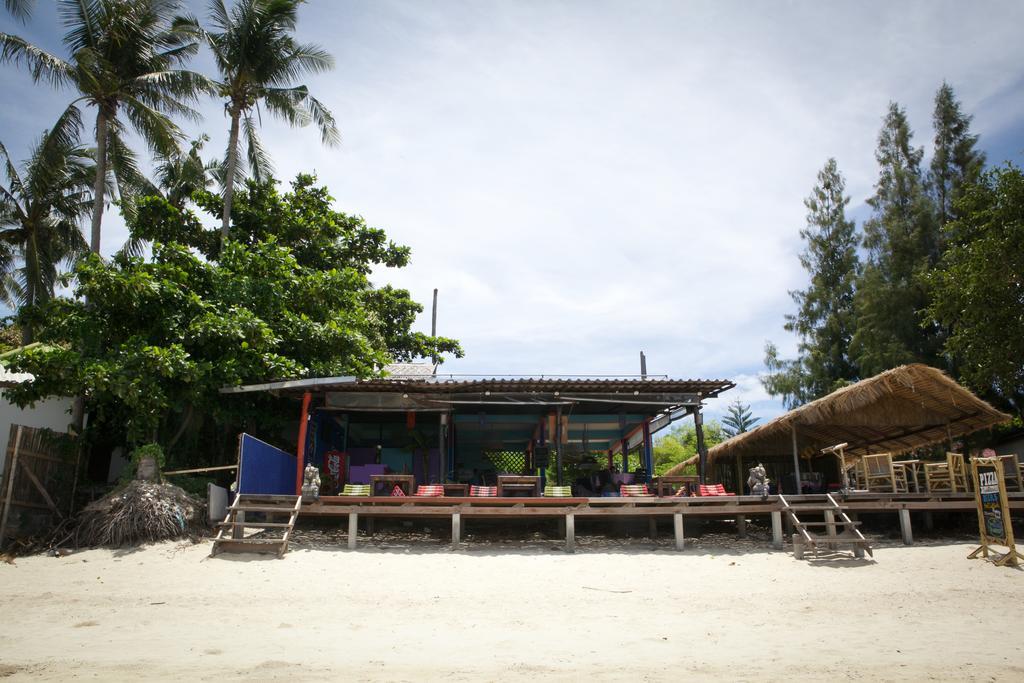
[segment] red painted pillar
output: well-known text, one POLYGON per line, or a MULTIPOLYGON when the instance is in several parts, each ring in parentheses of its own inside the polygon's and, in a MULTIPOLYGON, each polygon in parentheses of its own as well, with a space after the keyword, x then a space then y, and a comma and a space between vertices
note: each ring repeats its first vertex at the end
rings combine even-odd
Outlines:
POLYGON ((311 393, 307 391, 303 397, 301 415, 298 436, 295 495, 301 495, 304 471, 304 467, 306 440, 309 414, 309 408, 311 401, 311 393))

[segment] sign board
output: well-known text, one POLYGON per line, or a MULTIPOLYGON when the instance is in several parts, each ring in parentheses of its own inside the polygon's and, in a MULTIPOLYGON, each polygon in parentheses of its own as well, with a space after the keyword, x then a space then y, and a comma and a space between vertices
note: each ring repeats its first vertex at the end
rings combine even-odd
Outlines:
POLYGON ((1024 558, 1015 548, 1009 505, 1007 501, 1002 461, 997 457, 983 457, 972 460, 972 469, 979 524, 979 533, 981 546, 969 555, 969 559, 989 556, 990 546, 996 545, 1008 548, 1009 552, 1001 556, 993 550, 993 554, 998 556, 995 560, 996 564, 1018 566, 1018 560, 1024 558))

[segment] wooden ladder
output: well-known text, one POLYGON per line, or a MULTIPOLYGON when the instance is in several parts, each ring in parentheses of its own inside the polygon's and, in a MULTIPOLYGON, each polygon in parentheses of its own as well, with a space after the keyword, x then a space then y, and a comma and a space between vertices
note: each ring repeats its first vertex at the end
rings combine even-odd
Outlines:
POLYGON ((223 522, 218 525, 218 534, 214 539, 211 556, 224 552, 276 553, 281 558, 287 550, 290 536, 298 516, 301 505, 301 497, 282 495, 237 494, 223 522), (282 531, 281 537, 275 538, 244 536, 245 527, 282 531), (259 515, 263 520, 256 520, 253 515, 259 515), (287 522, 279 521, 287 515, 287 522))
POLYGON ((851 519, 845 512, 846 508, 838 504, 831 494, 825 494, 823 500, 790 504, 783 495, 777 496, 794 527, 793 542, 795 559, 803 559, 806 548, 810 547, 817 557, 819 548, 824 547, 834 551, 843 546, 851 548, 855 558, 863 558, 865 553, 873 557, 873 551, 870 544, 857 527, 861 524, 851 519), (824 521, 804 521, 799 516, 808 514, 823 514, 824 521))

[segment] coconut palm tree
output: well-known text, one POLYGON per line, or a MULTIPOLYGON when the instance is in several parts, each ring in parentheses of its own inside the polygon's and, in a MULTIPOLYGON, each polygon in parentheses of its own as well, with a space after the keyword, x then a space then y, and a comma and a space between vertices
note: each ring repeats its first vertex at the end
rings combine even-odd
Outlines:
POLYGON ((323 144, 335 144, 340 140, 334 118, 326 107, 309 93, 306 85, 292 85, 299 76, 325 71, 333 67, 333 59, 321 46, 297 43, 294 38, 298 6, 305 0, 238 0, 229 12, 222 0, 212 0, 210 12, 211 29, 206 35, 220 73, 220 80, 216 85, 230 120, 229 142, 225 158, 222 224, 222 240, 228 237, 234 185, 241 175, 242 167, 239 157, 239 138, 244 128, 249 170, 258 181, 270 173, 270 161, 259 140, 253 114, 261 105, 270 113, 294 126, 305 126, 311 121, 319 127, 323 144))
POLYGON ((178 150, 169 154, 158 154, 155 160, 154 177, 154 191, 165 198, 171 205, 180 210, 184 208, 195 192, 209 189, 218 175, 220 164, 215 161, 204 161, 201 156, 202 147, 210 139, 205 134, 190 143, 188 150, 178 150))
POLYGON ((57 87, 72 86, 81 95, 69 105, 69 110, 84 104, 96 108, 95 142, 97 171, 93 186, 95 199, 92 214, 90 247, 99 254, 102 220, 109 172, 114 178, 120 195, 128 194, 144 182, 134 155, 123 140, 128 124, 157 152, 171 152, 182 135, 170 117, 174 115, 194 119, 199 115, 187 105, 210 83, 201 75, 180 68, 198 49, 196 22, 175 16, 178 0, 59 0, 58 8, 66 31, 63 41, 71 57, 66 60, 38 48, 17 36, 0 32, 0 62, 12 62, 26 66, 35 82, 46 81, 57 87))
MULTIPOLYGON (((52 297, 59 278, 61 264, 68 264, 89 251, 80 229, 80 223, 90 212, 93 206, 91 187, 95 172, 94 161, 90 152, 77 142, 81 123, 72 112, 66 113, 53 128, 42 135, 19 171, 0 142, 0 162, 5 180, 0 189, 0 294, 7 304, 18 306, 40 304, 52 297)), ((27 324, 22 327, 24 344, 32 342, 32 330, 27 324)))

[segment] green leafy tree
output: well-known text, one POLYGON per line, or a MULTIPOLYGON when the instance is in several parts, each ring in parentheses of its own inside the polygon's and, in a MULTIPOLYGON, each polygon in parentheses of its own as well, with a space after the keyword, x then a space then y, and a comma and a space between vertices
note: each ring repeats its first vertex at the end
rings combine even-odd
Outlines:
POLYGON ((933 191, 940 226, 957 217, 955 207, 965 188, 977 182, 984 168, 985 154, 976 148, 978 136, 970 133, 971 116, 964 114, 951 86, 944 82, 935 96, 933 122, 935 134, 934 153, 930 166, 930 184, 933 191))
POLYGON ((904 110, 895 103, 891 103, 879 136, 876 158, 881 169, 875 193, 868 201, 875 213, 864 225, 864 245, 868 251, 868 260, 858 284, 854 302, 856 311, 855 331, 851 344, 851 354, 861 373, 866 376, 909 362, 940 364, 939 353, 942 342, 937 326, 922 327, 920 323, 922 312, 929 302, 923 276, 938 261, 940 240, 934 208, 926 192, 921 170, 923 150, 912 146, 912 135, 904 110))
POLYGON ((860 269, 857 247, 858 239, 854 222, 847 219, 845 210, 850 198, 845 195, 845 182, 834 159, 829 159, 818 175, 817 183, 804 203, 807 210, 806 227, 799 232, 806 245, 800 256, 801 264, 811 277, 808 289, 789 292, 797 306, 797 313, 786 315, 785 329, 799 336, 798 357, 793 360, 780 359, 776 345, 769 342, 765 350, 768 373, 761 381, 770 394, 782 397, 787 407, 793 407, 827 394, 856 377, 856 367, 850 356, 850 346, 854 325, 854 288, 860 269))
MULTIPOLYGON (((63 265, 69 265, 88 250, 79 227, 92 208, 91 184, 95 171, 93 161, 88 151, 77 143, 79 123, 73 113, 63 117, 52 130, 46 132, 32 149, 30 157, 19 170, 10 158, 6 148, 0 143, 0 159, 6 179, 0 186, 0 271, 3 277, 1 292, 6 303, 19 306, 41 304, 53 296, 63 265)), ((32 343, 33 328, 24 324, 21 328, 23 344, 32 343)))
POLYGON ((307 86, 294 84, 295 80, 306 74, 315 74, 333 68, 333 59, 321 46, 298 43, 294 38, 298 9, 303 0, 237 0, 229 11, 222 0, 212 0, 210 12, 211 29, 206 35, 220 75, 216 86, 230 120, 229 140, 225 161, 221 237, 227 240, 232 213, 234 188, 243 167, 240 157, 240 137, 244 130, 249 170, 256 180, 266 178, 270 172, 270 161, 259 139, 254 111, 261 105, 271 114, 295 126, 305 126, 311 121, 319 128, 323 144, 335 144, 340 140, 333 116, 324 105, 310 94, 307 86))
POLYGON ((738 398, 733 403, 728 406, 726 416, 722 419, 723 427, 723 431, 729 438, 748 431, 758 422, 760 418, 753 417, 751 411, 750 406, 742 403, 738 398))
MULTIPOLYGON (((666 434, 655 441, 654 448, 655 476, 660 476, 673 467, 697 455, 697 449, 696 428, 691 424, 684 424, 674 428, 666 434)), ((720 422, 713 420, 704 423, 703 428, 704 441, 706 448, 710 448, 727 439, 728 435, 720 422)))
POLYGON ((945 344, 945 351, 956 360, 960 377, 981 393, 997 398, 1021 416, 1024 411, 1024 174, 1019 167, 1008 165, 985 174, 978 183, 965 187, 955 208, 960 218, 947 224, 945 231, 949 246, 938 266, 929 276, 932 298, 928 312, 936 322, 952 330, 945 344))
POLYGON ((176 148, 181 135, 171 116, 193 119, 198 116, 188 105, 209 83, 197 73, 177 68, 188 61, 198 49, 195 23, 174 17, 179 4, 174 0, 59 0, 58 7, 66 31, 62 39, 70 57, 66 59, 53 55, 17 36, 0 32, 0 62, 12 62, 26 67, 35 82, 47 81, 56 87, 71 87, 80 94, 68 107, 74 111, 82 103, 96 108, 95 141, 97 171, 94 178, 90 246, 94 254, 100 251, 102 217, 107 193, 108 173, 112 173, 121 195, 130 194, 145 183, 134 154, 124 140, 128 125, 155 151, 167 154, 176 148))
POLYGON ((300 176, 288 193, 278 193, 271 181, 250 184, 238 196, 243 225, 261 226, 258 239, 229 241, 221 251, 218 230, 206 230, 191 210, 179 210, 159 196, 140 201, 138 217, 129 224, 134 237, 154 242, 150 260, 119 253, 108 263, 90 255, 77 269, 76 299, 56 298, 44 305, 24 308, 21 319, 41 325, 40 339, 48 345, 22 353, 12 366, 36 374, 37 381, 10 391, 13 399, 23 403, 49 395, 82 393, 98 423, 123 424, 129 444, 159 442, 178 465, 223 457, 208 445, 231 425, 272 431, 279 423, 280 408, 267 397, 224 401, 217 391, 224 386, 291 378, 347 375, 363 377, 378 375, 385 364, 397 359, 444 353, 462 355, 456 341, 413 333, 398 322, 410 323, 421 307, 401 289, 372 287, 367 274, 373 266, 407 262, 408 249, 388 243, 383 234, 330 209, 330 197, 307 176, 300 176), (196 455, 176 445, 182 433, 206 434, 196 455), (327 263, 316 254, 345 255, 327 263))

